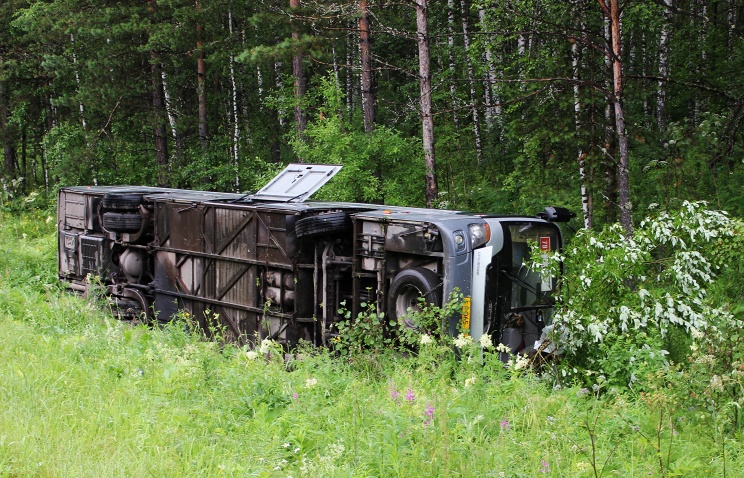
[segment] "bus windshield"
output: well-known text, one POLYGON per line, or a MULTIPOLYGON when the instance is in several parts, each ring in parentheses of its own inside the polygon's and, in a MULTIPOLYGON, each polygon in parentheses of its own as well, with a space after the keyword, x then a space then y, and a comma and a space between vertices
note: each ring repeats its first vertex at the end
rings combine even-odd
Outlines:
POLYGON ((508 226, 512 246, 511 263, 505 265, 502 271, 511 282, 511 310, 551 307, 553 303, 552 296, 557 285, 554 277, 531 270, 527 264, 531 261, 530 248, 532 243, 537 243, 546 260, 548 253, 556 250, 559 240, 556 228, 540 223, 521 223, 508 226))

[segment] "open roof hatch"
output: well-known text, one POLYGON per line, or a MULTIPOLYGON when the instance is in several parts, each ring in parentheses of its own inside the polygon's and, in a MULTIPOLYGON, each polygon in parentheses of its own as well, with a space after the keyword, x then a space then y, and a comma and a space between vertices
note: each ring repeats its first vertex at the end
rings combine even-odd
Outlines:
POLYGON ((324 185, 341 169, 341 165, 290 164, 259 191, 250 196, 250 200, 258 200, 282 202, 303 202, 324 185))

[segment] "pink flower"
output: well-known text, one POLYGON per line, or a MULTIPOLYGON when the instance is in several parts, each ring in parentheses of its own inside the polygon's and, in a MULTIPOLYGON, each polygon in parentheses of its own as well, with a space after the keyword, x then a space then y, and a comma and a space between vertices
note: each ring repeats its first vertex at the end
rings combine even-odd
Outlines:
POLYGON ((415 394, 413 390, 411 389, 409 389, 406 394, 406 395, 405 399, 410 402, 416 401, 415 400, 415 394))
POLYGON ((435 409, 433 405, 429 404, 428 403, 425 410, 425 414, 426 418, 423 424, 426 426, 430 424, 432 422, 434 414, 435 409))

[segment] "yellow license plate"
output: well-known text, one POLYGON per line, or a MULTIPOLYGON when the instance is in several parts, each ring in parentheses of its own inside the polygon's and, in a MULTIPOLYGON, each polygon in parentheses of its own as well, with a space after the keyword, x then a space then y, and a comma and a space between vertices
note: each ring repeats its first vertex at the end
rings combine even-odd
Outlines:
POLYGON ((470 328, 471 310, 471 298, 466 296, 463 300, 461 322, 461 326, 463 331, 468 332, 470 328))

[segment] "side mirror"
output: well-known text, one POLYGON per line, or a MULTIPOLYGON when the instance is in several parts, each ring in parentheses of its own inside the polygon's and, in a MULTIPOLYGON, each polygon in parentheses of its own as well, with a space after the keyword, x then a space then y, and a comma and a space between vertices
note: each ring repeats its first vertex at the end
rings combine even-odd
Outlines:
POLYGON ((555 207, 549 206, 545 208, 545 211, 537 214, 537 217, 551 222, 568 222, 572 218, 576 217, 576 214, 563 207, 555 207))

